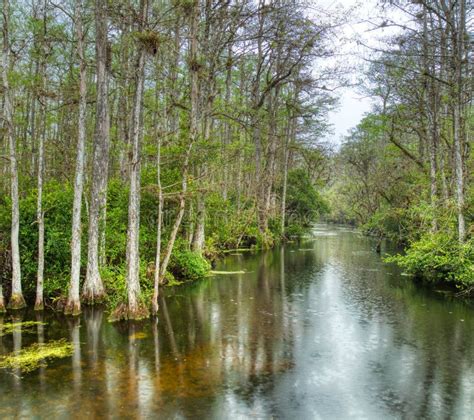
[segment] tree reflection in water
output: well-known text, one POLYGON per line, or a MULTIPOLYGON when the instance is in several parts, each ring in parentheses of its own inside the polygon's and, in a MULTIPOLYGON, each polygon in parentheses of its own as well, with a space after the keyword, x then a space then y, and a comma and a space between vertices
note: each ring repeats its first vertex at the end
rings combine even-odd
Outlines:
MULTIPOLYGON (((68 318, 46 311, 44 315, 16 312, 15 321, 35 319, 45 321, 29 334, 18 325, 10 335, 0 337, 0 352, 4 354, 32 343, 67 337, 76 345, 72 358, 48 362, 48 367, 22 376, 20 372, 0 372, 2 387, 0 417, 154 417, 213 418, 258 417, 299 418, 330 417, 467 417, 473 404, 474 317, 472 308, 460 302, 439 297, 415 286, 394 267, 383 264, 375 253, 370 239, 358 236, 349 230, 333 230, 304 244, 287 246, 268 252, 228 257, 220 263, 219 271, 245 270, 245 274, 217 276, 161 293, 159 318, 135 323, 109 323, 103 309, 96 307, 85 308, 81 318, 68 318)), ((11 319, 0 316, 0 326, 11 319)))

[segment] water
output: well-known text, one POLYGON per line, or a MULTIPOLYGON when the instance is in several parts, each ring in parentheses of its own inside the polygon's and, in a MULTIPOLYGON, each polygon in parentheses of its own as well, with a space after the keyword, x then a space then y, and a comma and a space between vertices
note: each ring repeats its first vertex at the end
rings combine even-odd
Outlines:
MULTIPOLYGON (((264 253, 229 255, 216 269, 224 271, 245 270, 246 274, 219 275, 198 283, 169 290, 161 301, 159 322, 110 324, 100 310, 88 310, 76 321, 48 312, 43 319, 48 325, 23 334, 19 331, 0 338, 0 354, 35 342, 66 337, 77 344, 73 357, 54 361, 34 372, 20 376, 19 372, 0 372, 0 418, 100 418, 215 418, 219 419, 276 418, 303 419, 474 418, 474 308, 443 295, 418 288, 394 266, 383 263, 374 251, 374 242, 349 229, 317 226, 314 239, 264 253)), ((25 314, 23 319, 35 319, 35 315, 25 314)))

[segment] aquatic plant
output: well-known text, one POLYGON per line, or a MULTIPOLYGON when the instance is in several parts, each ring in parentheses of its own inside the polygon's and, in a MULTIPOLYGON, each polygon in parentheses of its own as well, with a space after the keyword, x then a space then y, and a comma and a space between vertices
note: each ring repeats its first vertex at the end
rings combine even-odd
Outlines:
POLYGON ((42 366, 46 366, 46 359, 69 357, 73 352, 74 348, 74 344, 63 339, 59 340, 54 340, 47 343, 36 343, 21 350, 15 351, 0 358, 0 369, 19 369, 24 373, 28 373, 42 366))
POLYGON ((14 330, 20 327, 22 333, 32 333, 36 332, 33 328, 38 325, 47 325, 43 322, 33 321, 26 321, 24 322, 20 322, 6 323, 0 326, 0 337, 13 333, 14 330))

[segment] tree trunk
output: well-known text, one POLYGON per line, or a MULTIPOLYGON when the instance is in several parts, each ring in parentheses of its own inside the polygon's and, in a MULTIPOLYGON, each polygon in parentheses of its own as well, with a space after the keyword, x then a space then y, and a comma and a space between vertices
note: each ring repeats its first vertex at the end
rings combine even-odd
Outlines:
POLYGON ((437 179, 437 157, 438 135, 438 111, 437 90, 433 80, 435 69, 430 64, 429 59, 432 55, 431 47, 428 29, 428 13, 426 7, 423 7, 423 51, 424 99, 423 108, 427 126, 426 132, 426 137, 429 150, 430 174, 430 200, 433 213, 431 231, 435 232, 438 228, 436 213, 438 202, 437 179))
POLYGON ((199 0, 193 0, 193 12, 191 18, 190 39, 191 37, 189 58, 190 66, 191 101, 190 124, 190 139, 184 159, 182 175, 182 188, 180 196, 178 213, 172 228, 163 260, 160 266, 159 275, 159 284, 163 282, 174 245, 179 228, 185 211, 185 207, 187 188, 187 181, 189 166, 189 162, 192 148, 197 138, 198 118, 197 120, 198 94, 198 74, 197 51, 197 35, 199 19, 199 0))
POLYGON ((205 204, 205 197, 200 192, 197 198, 196 225, 196 228, 194 232, 192 247, 193 251, 198 253, 202 253, 205 241, 205 217, 206 213, 205 204))
MULTIPOLYGON (((139 50, 137 59, 135 80, 136 78, 136 84, 132 122, 131 150, 130 173, 130 183, 128 213, 127 254, 127 299, 128 297, 127 319, 141 319, 148 316, 148 311, 140 300, 140 292, 139 271, 140 267, 139 246, 140 212, 140 151, 143 134, 142 119, 145 59, 145 50, 142 45, 138 45, 139 50)), ((146 23, 148 4, 148 0, 141 0, 141 15, 139 28, 142 32, 146 23)))
MULTIPOLYGON (((294 120, 290 119, 288 123, 288 129, 285 144, 284 142, 283 159, 283 183, 281 203, 281 221, 280 232, 283 239, 285 236, 286 212, 287 181, 288 179, 289 153, 289 146, 290 146, 294 131, 294 120)), ((291 113, 290 116, 291 119, 291 113)))
POLYGON ((100 230, 103 229, 107 196, 107 177, 109 153, 109 122, 108 99, 108 67, 107 52, 108 48, 107 31, 107 3, 100 0, 95 0, 96 47, 97 71, 96 122, 94 142, 92 183, 89 216, 88 241, 88 256, 86 277, 83 287, 82 294, 83 300, 89 304, 93 304, 103 299, 105 292, 99 269, 99 242, 100 230))
POLYGON ((463 84, 463 69, 465 34, 465 0, 459 0, 457 7, 457 20, 458 18, 457 32, 452 27, 453 34, 454 56, 453 55, 454 65, 454 81, 453 85, 454 89, 453 129, 454 141, 456 196, 458 226, 458 238, 461 243, 465 241, 466 231, 464 213, 464 161, 465 131, 463 128, 463 84))
POLYGON ((75 19, 77 42, 77 51, 79 59, 79 104, 78 127, 78 134, 75 175, 72 226, 71 255, 71 276, 69 288, 68 299, 65 309, 66 314, 76 315, 80 314, 81 310, 79 291, 80 285, 81 251, 81 232, 82 228, 81 223, 82 198, 84 183, 86 124, 87 88, 86 83, 86 63, 84 53, 84 38, 82 17, 83 4, 83 0, 77 0, 75 7, 75 19))
POLYGON ((9 29, 9 0, 3 0, 3 43, 2 66, 2 75, 4 106, 4 123, 6 127, 6 138, 8 139, 10 159, 12 212, 11 233, 12 276, 12 292, 9 304, 10 309, 19 309, 25 307, 26 305, 22 292, 20 259, 19 248, 19 203, 18 180, 18 174, 16 144, 13 123, 13 107, 8 77, 10 62, 9 29))
POLYGON ((189 160, 192 148, 193 143, 190 143, 187 150, 183 167, 182 190, 180 196, 180 200, 178 213, 170 235, 163 260, 160 266, 160 284, 163 282, 169 262, 176 238, 185 210, 185 200, 187 189, 187 178, 188 174, 189 160))
POLYGON ((161 248, 162 227, 163 215, 163 194, 161 184, 161 133, 158 138, 157 159, 157 176, 158 198, 158 206, 157 229, 157 240, 155 261, 154 282, 154 290, 152 300, 152 311, 153 315, 157 315, 159 306, 158 304, 160 277, 161 248))
MULTIPOLYGON (((34 310, 44 310, 43 296, 44 280, 44 230, 45 232, 43 205, 43 191, 44 175, 45 159, 44 154, 46 126, 46 111, 45 96, 41 100, 38 95, 38 99, 40 102, 39 124, 42 130, 39 134, 38 155, 37 197, 37 212, 38 236, 38 260, 37 277, 36 296, 34 310)), ((45 73, 46 61, 45 41, 47 28, 46 27, 46 2, 42 0, 41 7, 41 14, 43 22, 42 32, 40 38, 40 59, 38 72, 43 92, 45 89, 45 73)))

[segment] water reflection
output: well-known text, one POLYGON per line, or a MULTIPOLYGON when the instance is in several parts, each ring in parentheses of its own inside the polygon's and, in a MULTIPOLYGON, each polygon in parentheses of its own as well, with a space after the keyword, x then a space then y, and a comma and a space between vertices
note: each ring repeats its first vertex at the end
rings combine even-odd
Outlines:
MULTIPOLYGON (((235 271, 244 269, 247 274, 213 277, 192 285, 175 289, 161 296, 159 319, 138 323, 109 323, 100 308, 88 308, 80 319, 65 318, 58 314, 46 313, 43 320, 48 326, 38 326, 35 334, 23 332, 20 325, 11 334, 0 337, 0 352, 4 354, 32 343, 67 337, 76 345, 71 359, 51 361, 47 367, 22 377, 20 372, 0 372, 0 417, 121 417, 224 418, 374 418, 397 417, 423 418, 470 417, 474 404, 474 319, 472 307, 418 289, 394 267, 383 264, 374 251, 371 240, 346 229, 330 229, 320 226, 316 237, 303 243, 264 253, 231 256, 221 263, 219 270, 235 271)), ((0 318, 0 326, 12 320, 0 318)), ((28 313, 23 319, 32 319, 28 313)))

